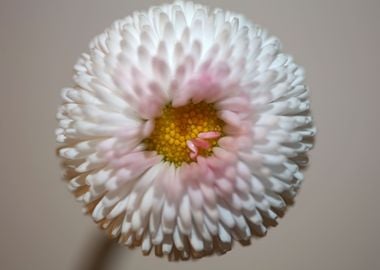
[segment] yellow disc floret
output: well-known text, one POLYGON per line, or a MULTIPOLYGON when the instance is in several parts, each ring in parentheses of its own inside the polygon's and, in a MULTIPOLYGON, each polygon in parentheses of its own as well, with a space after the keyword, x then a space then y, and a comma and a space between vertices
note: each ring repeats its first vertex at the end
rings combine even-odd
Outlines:
MULTIPOLYGON (((146 139, 144 141, 147 150, 156 152, 164 157, 164 160, 171 162, 177 166, 179 166, 184 162, 189 163, 193 160, 190 156, 191 152, 187 144, 188 141, 196 139, 200 133, 215 132, 222 133, 224 122, 217 117, 217 112, 213 105, 205 102, 201 102, 196 104, 190 103, 184 106, 175 108, 170 105, 166 105, 163 109, 161 116, 155 119, 155 126, 153 131, 150 136, 146 139)), ((217 138, 207 139, 207 143, 211 146, 206 149, 201 149, 196 154, 203 156, 210 156, 212 153, 212 148, 217 145, 217 138)))

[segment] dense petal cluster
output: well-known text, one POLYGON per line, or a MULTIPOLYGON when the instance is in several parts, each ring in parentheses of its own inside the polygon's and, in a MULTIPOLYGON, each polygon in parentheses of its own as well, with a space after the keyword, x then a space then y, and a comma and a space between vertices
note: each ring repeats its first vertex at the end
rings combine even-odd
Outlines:
POLYGON ((306 153, 311 147, 315 131, 309 109, 308 90, 304 83, 304 72, 289 55, 282 53, 279 40, 240 15, 219 9, 211 10, 207 7, 189 2, 178 1, 174 3, 150 8, 148 12, 139 12, 116 22, 91 42, 89 52, 83 54, 75 66, 74 87, 62 89, 63 103, 58 112, 59 127, 56 132, 57 140, 61 145, 58 152, 62 159, 70 189, 95 221, 113 237, 129 247, 140 246, 145 254, 167 255, 171 259, 184 259, 225 252, 232 248, 233 240, 248 243, 253 235, 263 236, 292 201, 303 179, 300 169, 308 163, 306 153))

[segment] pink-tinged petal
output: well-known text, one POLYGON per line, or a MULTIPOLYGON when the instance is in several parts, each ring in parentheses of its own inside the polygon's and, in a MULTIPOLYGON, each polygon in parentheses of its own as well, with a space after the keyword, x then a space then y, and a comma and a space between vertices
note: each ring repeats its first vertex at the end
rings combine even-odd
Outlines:
POLYGON ((249 112, 251 109, 251 107, 249 103, 250 99, 246 97, 236 96, 238 97, 233 97, 231 98, 227 97, 227 98, 217 103, 217 107, 221 110, 224 110, 236 112, 249 112))
POLYGON ((203 205, 203 198, 202 193, 198 186, 190 186, 187 191, 188 192, 192 207, 199 209, 201 209, 203 205))
POLYGON ((142 128, 142 136, 145 138, 149 137, 153 131, 154 129, 154 122, 153 120, 149 120, 145 122, 142 128))
POLYGON ((188 140, 186 143, 186 144, 191 151, 195 153, 198 153, 198 150, 196 146, 193 141, 194 140, 188 140))
POLYGON ((207 157, 206 161, 209 168, 215 172, 217 173, 215 174, 221 173, 223 172, 224 166, 227 164, 224 161, 213 156, 212 156, 208 158, 207 157))
POLYGON ((204 198, 207 203, 213 205, 216 203, 217 199, 213 186, 208 185, 201 182, 200 185, 200 189, 202 192, 204 198))
POLYGON ((147 120, 156 118, 156 117, 160 115, 160 112, 162 107, 162 103, 154 99, 156 98, 153 97, 146 96, 142 98, 141 99, 140 103, 138 107, 138 111, 140 115, 143 119, 147 119, 147 120))
POLYGON ((226 179, 222 178, 223 179, 219 179, 216 181, 215 182, 216 185, 219 189, 224 195, 230 195, 234 191, 234 187, 232 183, 226 179))
POLYGON ((205 149, 205 150, 210 148, 210 143, 205 140, 197 138, 194 139, 190 141, 196 146, 196 147, 201 149, 205 149))
POLYGON ((198 134, 198 137, 202 139, 216 139, 220 137, 221 135, 221 133, 216 131, 211 131, 207 132, 202 132, 198 134))
POLYGON ((221 138, 218 141, 219 146, 227 150, 232 152, 236 152, 239 148, 237 143, 236 141, 237 139, 231 136, 225 136, 221 138))
POLYGON ((138 128, 134 127, 125 126, 127 127, 123 127, 117 134, 114 135, 116 136, 123 139, 130 139, 134 138, 138 136, 140 132, 138 128))
POLYGON ((196 82, 200 88, 206 89, 213 85, 214 81, 212 75, 206 72, 205 72, 201 74, 200 75, 197 79, 196 82))
POLYGON ((151 165, 155 164, 161 160, 161 157, 157 155, 157 154, 153 152, 148 152, 143 151, 139 152, 135 152, 124 156, 124 157, 113 160, 110 161, 110 165, 111 165, 115 168, 122 168, 120 167, 128 168, 132 169, 147 165, 151 165))
POLYGON ((196 145, 194 140, 188 140, 186 143, 188 147, 191 150, 190 155, 189 153, 191 159, 195 160, 197 158, 198 154, 198 147, 196 145))
POLYGON ((215 147, 213 150, 215 157, 219 158, 221 160, 227 164, 235 164, 236 160, 237 162, 237 157, 235 153, 230 151, 226 151, 226 150, 220 147, 215 147))
POLYGON ((178 201, 183 194, 184 190, 184 183, 180 180, 179 179, 179 169, 177 168, 172 164, 168 166, 168 173, 166 174, 166 178, 163 179, 163 184, 165 189, 165 193, 169 202, 174 202, 178 201))
POLYGON ((230 111, 220 111, 219 116, 220 118, 228 124, 234 127, 240 127, 241 125, 241 120, 239 116, 235 113, 230 111))

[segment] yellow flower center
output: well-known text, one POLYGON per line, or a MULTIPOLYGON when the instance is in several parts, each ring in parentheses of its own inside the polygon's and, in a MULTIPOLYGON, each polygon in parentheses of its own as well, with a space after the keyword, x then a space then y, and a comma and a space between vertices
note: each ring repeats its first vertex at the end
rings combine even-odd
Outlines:
POLYGON ((196 104, 192 103, 184 106, 175 108, 170 105, 165 106, 160 117, 156 118, 154 130, 148 138, 144 140, 145 145, 147 150, 156 152, 164 157, 164 160, 171 162, 179 167, 182 163, 190 163, 198 156, 210 156, 212 153, 212 148, 217 145, 217 139, 221 136, 224 122, 217 117, 217 112, 213 105, 205 102, 201 102, 196 104))

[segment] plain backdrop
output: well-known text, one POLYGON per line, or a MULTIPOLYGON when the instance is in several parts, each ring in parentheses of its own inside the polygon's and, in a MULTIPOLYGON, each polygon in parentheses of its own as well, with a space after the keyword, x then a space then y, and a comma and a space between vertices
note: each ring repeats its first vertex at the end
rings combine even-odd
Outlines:
MULTIPOLYGON (((379 171, 379 111, 380 94, 378 81, 380 77, 380 0, 325 0, 321 1, 289 0, 264 0, 200 1, 204 4, 240 12, 267 29, 282 40, 284 51, 293 55, 298 63, 304 66, 307 72, 307 81, 312 91, 312 109, 318 129, 317 144, 311 155, 311 165, 306 172, 306 180, 296 201, 276 228, 272 228, 266 237, 253 242, 249 247, 237 247, 222 257, 206 258, 196 262, 170 263, 163 259, 142 256, 139 250, 117 249, 109 262, 108 270, 134 269, 198 269, 323 270, 371 270, 380 269, 380 220, 378 195, 380 190, 379 171)), ((101 32, 115 20, 163 1, 93 0, 23 0, 0 0, 0 214, 0 268, 6 270, 26 269, 51 270, 85 270, 83 265, 98 255, 91 253, 102 235, 90 218, 82 215, 80 208, 61 179, 61 173, 55 153, 54 129, 57 125, 55 118, 56 109, 60 102, 59 92, 62 87, 71 85, 72 67, 81 52, 85 51, 90 38, 101 32)))

